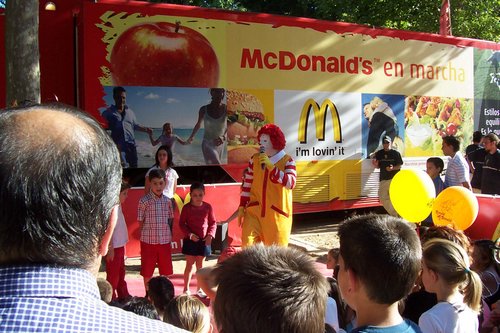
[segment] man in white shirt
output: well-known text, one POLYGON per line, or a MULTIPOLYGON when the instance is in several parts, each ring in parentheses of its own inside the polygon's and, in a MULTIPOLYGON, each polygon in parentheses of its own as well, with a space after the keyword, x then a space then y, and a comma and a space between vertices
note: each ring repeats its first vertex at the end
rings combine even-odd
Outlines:
POLYGON ((469 180, 469 167, 467 162, 463 156, 459 153, 460 147, 460 142, 456 137, 452 136, 445 136, 442 140, 442 150, 445 156, 450 156, 447 167, 445 175, 445 183, 446 187, 455 186, 462 186, 470 190, 471 190, 471 186, 469 180))

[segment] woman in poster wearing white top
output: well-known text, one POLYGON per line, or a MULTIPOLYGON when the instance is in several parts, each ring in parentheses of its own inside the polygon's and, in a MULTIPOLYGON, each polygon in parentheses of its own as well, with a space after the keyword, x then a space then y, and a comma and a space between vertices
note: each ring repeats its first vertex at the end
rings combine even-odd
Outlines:
POLYGON ((227 127, 227 107, 223 102, 225 94, 225 90, 222 88, 211 88, 210 92, 212 99, 210 103, 201 107, 199 111, 198 119, 187 142, 191 143, 194 137, 200 128, 203 121, 204 127, 204 134, 202 144, 202 150, 206 165, 207 164, 221 164, 223 152, 225 147, 227 127))

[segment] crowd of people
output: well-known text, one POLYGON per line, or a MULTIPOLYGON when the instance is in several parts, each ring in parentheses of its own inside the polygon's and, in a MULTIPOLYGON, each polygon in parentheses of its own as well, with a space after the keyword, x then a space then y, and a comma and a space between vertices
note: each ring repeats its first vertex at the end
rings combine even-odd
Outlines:
POLYGON ((197 298, 184 293, 175 297, 173 285, 166 276, 153 277, 149 283, 149 308, 143 304, 147 299, 128 298, 124 304, 114 304, 147 317, 162 320, 193 332, 431 332, 494 332, 500 322, 500 279, 497 265, 492 254, 494 243, 488 240, 471 241, 462 231, 443 226, 419 227, 417 231, 414 226, 397 217, 371 214, 358 216, 343 221, 339 228, 340 247, 328 250, 326 268, 332 270, 332 276, 323 276, 316 267, 312 257, 296 249, 273 245, 256 244, 234 253, 214 266, 201 269, 197 272, 200 287, 209 295, 211 303, 209 309, 197 298))
MULTIPOLYGON (((125 200, 130 185, 122 180, 121 153, 112 139, 95 120, 82 112, 63 105, 38 105, 5 110, 0 113, 0 292, 0 332, 26 331, 53 332, 271 332, 458 332, 496 332, 500 323, 500 280, 498 266, 492 254, 495 244, 487 239, 471 242, 464 233, 447 227, 416 227, 396 216, 371 214, 351 217, 339 225, 339 246, 327 254, 327 266, 333 274, 326 278, 318 270, 312 257, 302 251, 287 247, 291 221, 287 213, 296 179, 294 160, 284 153, 284 140, 282 131, 273 124, 264 126, 258 134, 263 151, 253 157, 245 174, 238 217, 243 226, 244 249, 233 253, 213 267, 202 267, 203 259, 211 253, 211 242, 215 235, 216 221, 211 205, 204 201, 204 184, 192 183, 190 190, 191 201, 183 207, 178 224, 184 235, 182 252, 186 257, 183 294, 177 296, 168 276, 172 274, 171 248, 173 208, 172 199, 178 176, 172 166, 173 157, 169 147, 162 146, 157 150, 155 166, 148 171, 146 192, 139 202, 137 217, 141 233, 141 270, 146 292, 145 297, 131 296, 125 280, 124 251, 128 234, 120 204, 125 200), (194 263, 197 269, 198 293, 192 296, 189 288, 194 263), (103 256, 106 264, 107 282, 96 278, 103 256), (209 296, 210 308, 199 300, 209 296), (266 206, 258 200, 264 196, 269 199, 266 206), (157 266, 161 276, 152 276, 157 266)), ((464 158, 458 152, 456 138, 443 138, 443 152, 457 162, 457 167, 448 165, 444 183, 434 182, 441 187, 467 183, 470 174, 461 172, 464 158)), ((498 161, 498 137, 491 133, 482 140, 487 154, 482 167, 482 177, 491 177, 498 161)), ((383 155, 375 158, 377 165, 393 175, 403 164, 397 156, 391 164, 383 155)), ((427 168, 431 177, 444 171, 442 162, 429 159, 427 168)), ((386 137, 382 154, 389 154, 391 138, 386 137)), ((488 186, 482 181, 480 190, 488 192, 488 186)), ((469 162, 477 149, 466 156, 469 162)))
POLYGON ((460 151, 460 142, 458 138, 453 136, 447 136, 443 137, 442 150, 444 155, 449 157, 444 179, 444 187, 457 186, 462 186, 473 191, 474 193, 489 194, 500 194, 500 141, 497 135, 492 133, 483 136, 480 131, 473 132, 473 143, 467 146, 465 150, 465 156, 460 151))
MULTIPOLYGON (((443 159, 439 157, 430 157, 426 163, 426 171, 435 184, 436 196, 446 188, 453 186, 462 186, 478 194, 500 195, 500 141, 497 135, 493 133, 483 136, 479 130, 473 133, 473 143, 467 146, 464 155, 460 152, 460 142, 458 138, 453 136, 443 136, 442 141, 442 152, 448 159, 446 169, 443 159)), ((388 214, 395 216, 399 216, 392 204, 389 194, 389 190, 392 179, 399 171, 404 163, 400 153, 391 147, 392 143, 391 137, 387 136, 382 138, 383 148, 374 153, 371 160, 374 167, 380 169, 379 199, 388 214)), ((429 217, 421 222, 427 224, 432 223, 432 219, 429 217)))
POLYGON ((498 136, 494 133, 490 133, 484 136, 478 131, 473 133, 473 143, 466 148, 466 158, 472 175, 471 184, 472 188, 475 193, 498 195, 500 194, 500 141, 498 136))

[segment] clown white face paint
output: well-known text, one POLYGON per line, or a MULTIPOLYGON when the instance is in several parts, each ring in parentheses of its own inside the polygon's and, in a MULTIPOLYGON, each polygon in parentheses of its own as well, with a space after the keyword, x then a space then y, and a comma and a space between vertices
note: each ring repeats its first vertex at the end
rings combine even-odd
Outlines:
POLYGON ((265 148, 265 153, 269 156, 275 155, 276 151, 273 147, 272 143, 268 134, 262 134, 260 137, 260 145, 265 148))

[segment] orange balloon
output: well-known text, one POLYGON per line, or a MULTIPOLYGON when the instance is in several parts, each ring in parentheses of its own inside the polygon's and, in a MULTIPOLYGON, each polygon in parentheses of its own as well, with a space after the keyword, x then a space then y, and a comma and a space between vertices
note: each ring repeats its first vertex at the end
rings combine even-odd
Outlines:
POLYGON ((444 190, 438 195, 433 204, 432 213, 433 224, 440 226, 450 226, 457 230, 465 230, 473 224, 478 214, 479 208, 478 201, 474 194, 469 190, 461 186, 452 186, 444 190))

